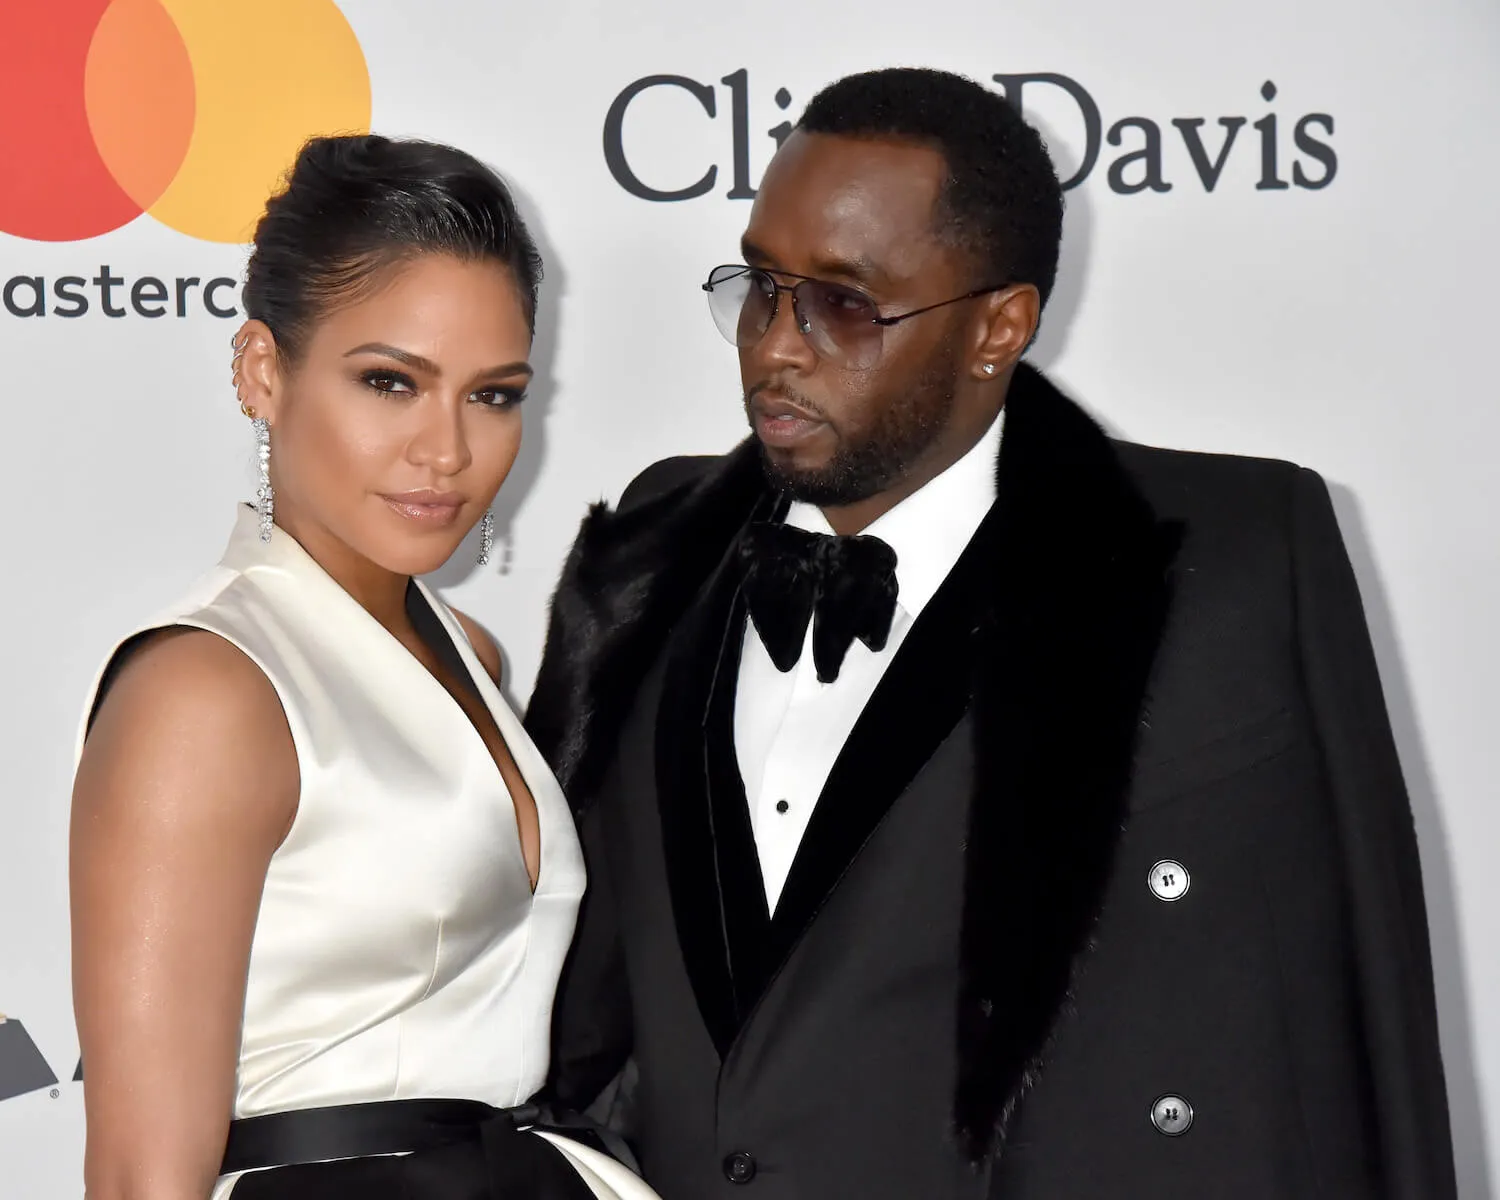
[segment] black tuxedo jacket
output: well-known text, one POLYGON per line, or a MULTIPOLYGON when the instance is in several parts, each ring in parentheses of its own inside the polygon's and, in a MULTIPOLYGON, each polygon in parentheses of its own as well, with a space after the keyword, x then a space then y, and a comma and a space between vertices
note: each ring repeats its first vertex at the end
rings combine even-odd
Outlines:
POLYGON ((644 473, 616 510, 590 513, 565 569, 527 722, 578 811, 592 881, 556 1007, 553 1091, 584 1106, 622 1070, 631 1082, 627 1121, 647 1177, 667 1200, 713 1197, 1044 1200, 1175 1196, 1444 1199, 1455 1192, 1420 871, 1413 827, 1354 581, 1322 480, 1291 465, 1115 444, 1035 370, 1020 367, 1010 389, 996 503, 949 578, 917 620, 835 763, 773 917, 767 913, 732 737, 734 685, 744 621, 732 548, 743 527, 772 506, 753 441, 721 459, 669 460, 644 473))

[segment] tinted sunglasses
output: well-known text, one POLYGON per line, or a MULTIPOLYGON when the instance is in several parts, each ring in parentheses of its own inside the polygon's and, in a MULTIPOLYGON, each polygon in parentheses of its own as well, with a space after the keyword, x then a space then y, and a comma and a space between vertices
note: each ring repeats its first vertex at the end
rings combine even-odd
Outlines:
POLYGON ((781 294, 790 292, 797 329, 821 358, 840 368, 859 370, 872 368, 881 357, 884 329, 929 311, 1003 289, 1006 284, 985 287, 898 315, 882 316, 875 300, 857 288, 782 271, 774 275, 796 280, 796 284, 780 284, 771 272, 739 263, 716 266, 703 285, 716 326, 731 344, 743 349, 757 344, 775 320, 781 294))

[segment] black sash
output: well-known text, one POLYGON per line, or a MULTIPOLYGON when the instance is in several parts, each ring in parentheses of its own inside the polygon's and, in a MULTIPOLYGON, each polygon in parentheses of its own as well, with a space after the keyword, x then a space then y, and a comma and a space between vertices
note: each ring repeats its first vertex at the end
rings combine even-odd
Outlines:
POLYGON ((504 1157, 534 1150, 552 1155, 558 1153, 541 1138, 528 1138, 521 1144, 514 1138, 517 1133, 538 1130, 562 1135, 610 1156, 638 1173, 639 1167, 621 1138, 579 1114, 538 1103, 502 1109, 475 1100, 415 1099, 363 1103, 279 1112, 231 1121, 220 1174, 385 1155, 412 1154, 467 1142, 481 1142, 488 1153, 494 1147, 505 1147, 504 1157))

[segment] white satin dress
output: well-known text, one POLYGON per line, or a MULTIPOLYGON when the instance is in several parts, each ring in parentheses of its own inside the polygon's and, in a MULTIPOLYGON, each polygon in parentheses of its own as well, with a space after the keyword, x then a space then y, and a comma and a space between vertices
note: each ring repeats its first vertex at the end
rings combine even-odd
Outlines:
MULTIPOLYGON (((267 675, 283 705, 301 769, 301 795, 292 828, 270 861, 250 955, 233 1117, 240 1118, 293 1109, 406 1098, 474 1098, 502 1108, 524 1103, 542 1086, 547 1072, 553 997, 585 885, 584 865, 570 812, 554 777, 478 659, 452 613, 423 584, 416 585, 454 644, 535 799, 540 829, 540 873, 534 894, 523 858, 512 799, 488 749, 462 709, 428 670, 279 528, 262 544, 254 510, 241 508, 225 558, 177 604, 142 629, 189 626, 211 631, 239 648, 267 675)), ((625 1167, 574 1141, 538 1133, 560 1147, 597 1196, 611 1200, 654 1200, 655 1194, 625 1167)), ((212 1200, 230 1195, 235 1179, 225 1176, 212 1200)))

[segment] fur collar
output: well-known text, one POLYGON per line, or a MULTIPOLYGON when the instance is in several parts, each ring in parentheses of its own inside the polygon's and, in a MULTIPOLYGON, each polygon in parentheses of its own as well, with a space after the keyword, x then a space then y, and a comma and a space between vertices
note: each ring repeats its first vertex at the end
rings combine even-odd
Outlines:
POLYGON ((546 757, 576 812, 586 809, 614 752, 615 743, 638 686, 679 620, 767 490, 758 447, 752 438, 739 446, 701 479, 663 491, 616 512, 601 502, 591 507, 570 553, 552 601, 542 663, 525 718, 526 729, 546 757))
MULTIPOLYGON (((958 988, 958 1080, 953 1107, 954 1134, 976 1164, 1001 1149, 1023 1095, 1036 1078, 1088 947, 1125 818, 1134 742, 1143 717, 1146 683, 1169 606, 1167 576, 1180 531, 1158 522, 1099 428, 1034 369, 1018 367, 1007 398, 1007 426, 997 466, 998 496, 965 577, 974 592, 966 652, 932 668, 946 688, 967 686, 976 741, 958 988)), ((543 664, 526 725, 577 807, 587 806, 597 789, 641 680, 757 505, 767 497, 757 448, 752 439, 690 480, 616 512, 597 505, 586 518, 554 601, 543 664)))

